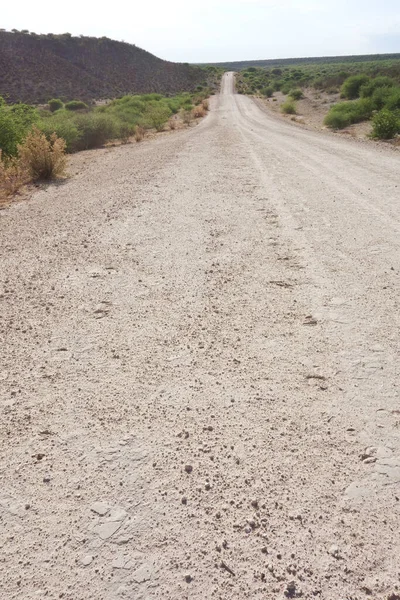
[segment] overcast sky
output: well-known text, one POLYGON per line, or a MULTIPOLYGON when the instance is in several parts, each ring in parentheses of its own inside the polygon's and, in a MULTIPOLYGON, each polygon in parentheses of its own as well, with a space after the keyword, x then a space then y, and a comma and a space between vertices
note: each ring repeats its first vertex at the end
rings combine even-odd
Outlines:
POLYGON ((400 52, 400 0, 110 0, 96 3, 83 0, 71 0, 60 5, 51 0, 20 0, 14 3, 8 2, 1 12, 1 27, 8 29, 26 29, 39 33, 56 33, 69 32, 76 35, 104 36, 133 43, 165 59, 184 62, 205 62, 292 57, 400 52))

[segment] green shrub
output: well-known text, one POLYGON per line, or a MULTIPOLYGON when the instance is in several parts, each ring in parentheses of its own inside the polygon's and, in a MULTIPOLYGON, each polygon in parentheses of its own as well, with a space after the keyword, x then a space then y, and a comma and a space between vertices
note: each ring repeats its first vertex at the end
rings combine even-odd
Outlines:
POLYGON ((381 110, 387 103, 389 99, 393 92, 393 88, 389 87, 378 87, 373 93, 371 98, 373 103, 376 110, 381 110))
POLYGON ((397 133, 400 133, 400 117, 396 114, 387 109, 384 109, 379 112, 373 117, 373 128, 371 136, 377 139, 390 139, 394 137, 397 133))
POLYGON ((274 88, 271 86, 267 86, 261 90, 261 92, 265 97, 269 98, 273 96, 274 92, 274 88))
POLYGON ((79 150, 80 133, 74 121, 75 115, 72 113, 67 113, 66 111, 60 110, 55 113, 48 118, 42 119, 37 127, 45 134, 48 140, 54 132, 59 137, 65 140, 66 144, 66 151, 70 153, 79 150))
POLYGON ((5 157, 9 157, 17 155, 17 147, 20 142, 22 142, 23 137, 23 133, 20 129, 9 111, 0 108, 0 149, 5 157))
POLYGON ((63 108, 64 106, 63 102, 59 99, 50 99, 48 103, 50 111, 53 112, 54 112, 63 108))
POLYGON ((363 85, 367 84, 371 80, 368 76, 364 74, 359 74, 361 75, 356 75, 352 76, 345 80, 341 88, 342 97, 346 98, 350 100, 358 98, 360 94, 360 90, 363 85))
POLYGON ((394 112, 385 108, 374 115, 373 120, 373 128, 371 136, 378 139, 390 139, 394 137, 397 133, 400 133, 400 111, 394 112))
POLYGON ((333 129, 343 129, 351 124, 351 116, 349 112, 342 112, 334 111, 331 109, 324 119, 324 124, 329 127, 333 129))
POLYGON ((283 83, 280 88, 281 92, 286 95, 289 94, 292 88, 290 81, 289 83, 283 83))
POLYGON ((379 76, 369 81, 361 86, 360 91, 361 98, 372 97, 375 91, 380 88, 390 88, 394 86, 395 82, 390 77, 384 76, 379 76))
POLYGON ((296 114, 296 106, 294 102, 290 100, 287 100, 286 102, 281 105, 281 109, 282 113, 287 114, 296 114))
POLYGON ((299 88, 294 88, 296 89, 292 89, 289 93, 290 98, 291 98, 294 100, 299 100, 304 97, 303 91, 299 88))
POLYGON ((72 100, 74 101, 67 102, 65 105, 65 109, 71 111, 83 110, 88 109, 88 105, 82 101, 76 100, 72 100))
POLYGON ((400 87, 395 87, 392 91, 387 100, 385 104, 385 107, 392 111, 399 110, 400 108, 400 87))
POLYGON ((25 138, 34 124, 38 121, 39 117, 37 111, 31 106, 23 104, 17 104, 8 106, 3 102, 0 106, 0 149, 5 157, 16 156, 18 144, 22 143, 25 138))
POLYGON ((74 122, 78 130, 79 136, 76 149, 88 149, 97 148, 103 146, 106 142, 117 138, 119 133, 118 122, 111 115, 94 113, 84 114, 76 115, 74 122))
POLYGON ((166 105, 161 104, 158 106, 152 103, 147 107, 145 112, 141 121, 141 125, 147 129, 155 128, 158 131, 162 131, 166 123, 172 114, 171 109, 166 105))
POLYGON ((364 98, 357 101, 344 102, 334 105, 327 114, 324 120, 324 124, 334 129, 342 129, 352 124, 367 120, 371 117, 374 109, 374 105, 372 99, 368 98, 364 98))

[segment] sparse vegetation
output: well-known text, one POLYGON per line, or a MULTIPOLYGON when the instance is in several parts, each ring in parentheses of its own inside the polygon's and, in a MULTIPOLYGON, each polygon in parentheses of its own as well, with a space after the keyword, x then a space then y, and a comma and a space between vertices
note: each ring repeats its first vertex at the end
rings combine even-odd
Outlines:
POLYGON ((339 93, 344 101, 340 101, 331 106, 324 120, 325 125, 333 129, 343 129, 353 124, 369 120, 384 109, 374 125, 374 137, 391 135, 392 137, 398 133, 395 126, 400 108, 400 54, 386 57, 375 56, 375 60, 367 60, 373 57, 350 57, 346 60, 316 59, 300 59, 291 61, 263 61, 268 67, 251 66, 238 73, 236 80, 237 91, 240 93, 270 97, 271 89, 287 96, 280 107, 283 114, 293 114, 294 101, 302 100, 305 91, 321 103, 331 104, 331 100, 325 94, 335 95, 339 93), (315 93, 324 94, 325 98, 318 97, 315 93), (386 111, 393 113, 391 119, 386 111))
POLYGON ((281 107, 281 112, 285 114, 295 115, 296 113, 296 103, 291 100, 287 100, 281 107))

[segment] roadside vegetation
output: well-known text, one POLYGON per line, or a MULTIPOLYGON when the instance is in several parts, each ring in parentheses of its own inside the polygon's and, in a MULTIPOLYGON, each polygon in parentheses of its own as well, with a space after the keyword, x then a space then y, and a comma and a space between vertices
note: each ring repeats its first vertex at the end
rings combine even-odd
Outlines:
POLYGON ((205 116, 209 108, 210 89, 199 85, 194 93, 184 93, 170 97, 163 96, 159 94, 127 95, 100 106, 88 106, 85 102, 73 100, 64 104, 59 98, 51 98, 46 106, 36 107, 21 103, 8 105, 0 96, 0 198, 10 195, 27 182, 55 178, 63 175, 65 167, 62 157, 67 153, 101 147, 110 142, 118 142, 126 143, 132 140, 139 142, 151 131, 160 132, 166 129, 173 130, 180 126, 189 126, 198 119, 205 116))
POLYGON ((325 125, 334 130, 344 129, 353 124, 372 120, 372 137, 378 139, 391 139, 400 133, 400 59, 394 59, 359 62, 332 63, 319 61, 314 63, 277 66, 270 68, 250 66, 237 74, 236 83, 238 93, 255 95, 273 100, 277 91, 287 97, 280 107, 281 113, 294 115, 297 111, 296 102, 302 99, 307 91, 322 92, 332 96, 340 94, 339 101, 329 108, 324 120, 325 125))

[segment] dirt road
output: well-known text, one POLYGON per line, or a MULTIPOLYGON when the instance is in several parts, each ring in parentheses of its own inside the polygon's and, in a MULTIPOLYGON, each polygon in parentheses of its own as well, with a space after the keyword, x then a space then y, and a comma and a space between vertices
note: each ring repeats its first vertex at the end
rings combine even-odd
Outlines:
POLYGON ((249 98, 233 95, 233 75, 227 74, 209 116, 197 127, 152 141, 89 154, 74 158, 74 176, 64 184, 39 190, 29 202, 18 203, 0 213, 1 449, 1 598, 85 600, 269 599, 301 596, 326 600, 400 599, 400 454, 399 347, 400 190, 399 155, 393 151, 305 131, 268 117, 249 98))

